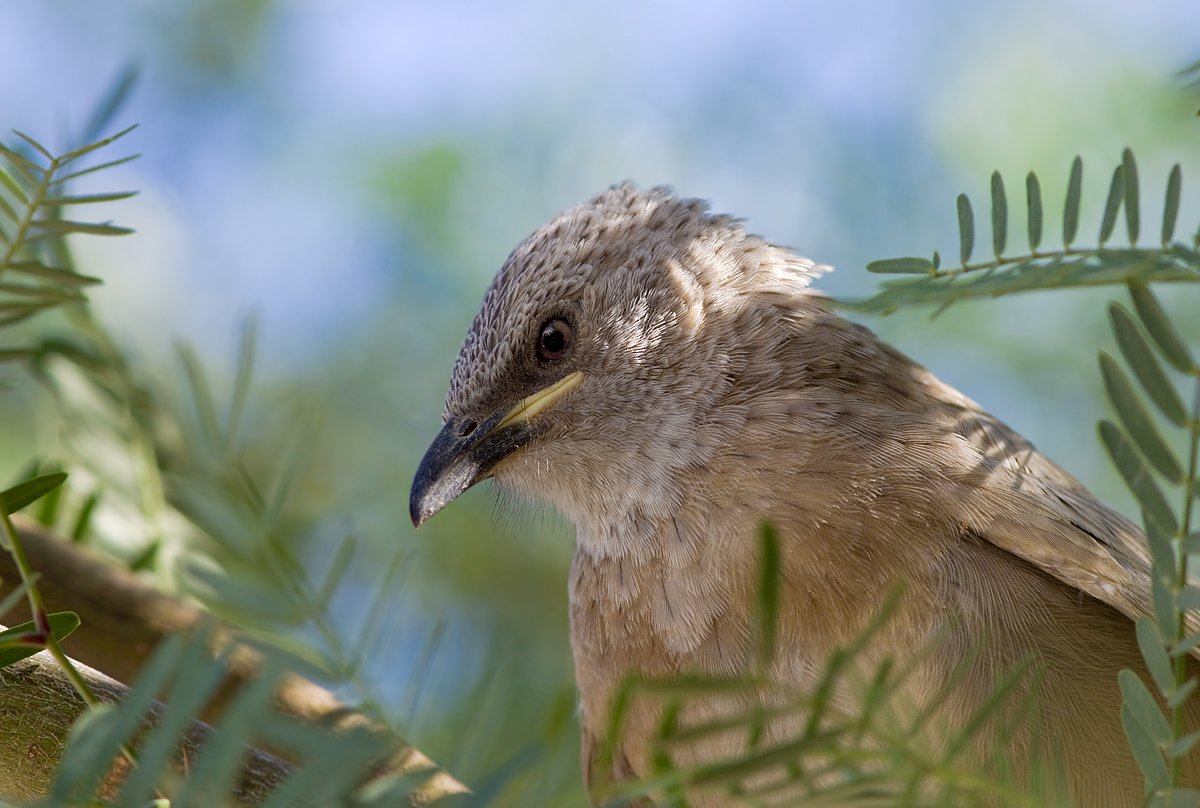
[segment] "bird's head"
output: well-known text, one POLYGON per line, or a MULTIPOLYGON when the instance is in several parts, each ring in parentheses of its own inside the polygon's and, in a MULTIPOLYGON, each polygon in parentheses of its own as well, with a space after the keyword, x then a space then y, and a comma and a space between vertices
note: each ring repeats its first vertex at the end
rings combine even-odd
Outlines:
POLYGON ((704 201, 678 199, 662 188, 643 191, 625 183, 551 220, 516 248, 490 285, 454 366, 441 429, 420 464, 411 491, 410 514, 418 526, 475 483, 492 476, 505 488, 552 502, 571 517, 599 499, 618 509, 631 497, 668 507, 671 495, 663 483, 672 470, 699 462, 707 448, 698 437, 698 423, 737 376, 740 352, 770 349, 754 342, 756 323, 746 316, 746 291, 752 288, 768 297, 800 294, 819 267, 744 232, 732 218, 710 214, 704 201))

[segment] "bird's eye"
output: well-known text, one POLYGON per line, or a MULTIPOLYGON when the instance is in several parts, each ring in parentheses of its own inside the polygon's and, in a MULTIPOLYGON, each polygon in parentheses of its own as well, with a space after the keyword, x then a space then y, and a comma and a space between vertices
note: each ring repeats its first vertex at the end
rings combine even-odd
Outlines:
POLYGON ((570 352, 574 339, 573 329, 567 321, 560 318, 555 318, 544 323, 540 331, 537 344, 537 352, 540 359, 544 361, 553 361, 562 359, 570 352))

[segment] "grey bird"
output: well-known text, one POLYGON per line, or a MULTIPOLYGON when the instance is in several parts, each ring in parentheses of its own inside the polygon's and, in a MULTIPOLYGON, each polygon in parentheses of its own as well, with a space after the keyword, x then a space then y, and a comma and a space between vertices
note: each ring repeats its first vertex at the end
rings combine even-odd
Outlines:
MULTIPOLYGON (((916 704, 953 679, 945 716, 969 715, 1008 672, 1030 657, 1038 669, 1041 726, 1077 806, 1130 806, 1142 803, 1143 782, 1122 733, 1117 671, 1129 667, 1147 678, 1131 621, 1149 610, 1149 561, 1143 533, 1008 427, 864 328, 839 317, 809 283, 826 268, 746 232, 735 218, 711 214, 704 202, 624 184, 559 215, 518 245, 490 285, 454 366, 440 433, 418 467, 411 494, 411 516, 418 526, 473 484, 491 477, 503 489, 550 504, 574 523, 576 550, 569 583, 571 636, 580 701, 585 776, 595 783, 647 775, 661 705, 638 703, 602 767, 601 756, 614 689, 631 670, 653 677, 689 672, 728 676, 746 670, 753 657, 760 525, 769 520, 780 538, 782 588, 773 678, 787 686, 808 687, 830 651, 856 638, 899 581, 906 587, 898 607, 874 641, 870 658, 904 661, 939 637, 935 650, 919 658, 908 688, 916 704)), ((694 761, 736 754, 741 740, 732 738, 693 751, 694 761)), ((1200 751, 1185 759, 1187 782, 1200 786, 1200 751)), ((1200 729, 1200 701, 1191 698, 1188 725, 1200 729)), ((696 805, 724 806, 724 797, 699 795, 696 805)))

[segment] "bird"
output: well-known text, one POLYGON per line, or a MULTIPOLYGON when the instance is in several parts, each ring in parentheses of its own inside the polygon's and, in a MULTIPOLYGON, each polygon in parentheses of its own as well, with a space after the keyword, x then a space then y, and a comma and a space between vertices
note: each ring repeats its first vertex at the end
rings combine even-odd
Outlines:
MULTIPOLYGON (((812 689, 829 654, 856 641, 899 585, 901 593, 864 659, 912 666, 905 691, 915 709, 939 693, 945 728, 973 713, 1008 673, 1029 662, 1036 671, 1040 749, 1049 749, 1074 806, 1140 806, 1145 786, 1122 729, 1118 673, 1126 667, 1151 682, 1135 634, 1135 618, 1150 611, 1150 561, 1143 532, 1009 427, 864 327, 843 317, 811 282, 830 269, 748 231, 740 219, 711 212, 707 202, 625 182, 555 216, 515 248, 488 288, 451 371, 442 427, 418 466, 410 494, 410 516, 418 527, 468 488, 489 478, 504 492, 547 504, 574 524, 575 550, 567 587, 585 776, 590 788, 649 776, 663 705, 646 702, 630 707, 617 737, 608 737, 613 704, 626 677, 738 676, 754 665, 762 525, 770 524, 779 545, 775 654, 768 672, 773 685, 812 689)), ((680 754, 695 764, 737 754, 746 739, 729 736, 680 754)), ((1183 758, 1184 782, 1200 787, 1200 750, 1183 758)), ((697 793, 691 804, 723 808, 735 804, 727 794, 697 793)), ((1200 700, 1193 696, 1185 707, 1188 731, 1200 728, 1200 700)), ((1036 746, 1029 733, 1011 741, 1013 757, 1036 746)), ((699 717, 730 708, 715 702, 695 708, 699 717)))

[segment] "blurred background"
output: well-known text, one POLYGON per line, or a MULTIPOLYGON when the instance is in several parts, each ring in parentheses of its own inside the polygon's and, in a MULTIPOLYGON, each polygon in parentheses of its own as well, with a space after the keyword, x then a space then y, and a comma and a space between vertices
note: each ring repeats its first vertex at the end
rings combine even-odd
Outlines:
MULTIPOLYGON (((116 123, 141 125, 123 144, 143 157, 95 180, 104 190, 138 189, 141 195, 103 211, 137 235, 77 243, 79 269, 106 280, 91 299, 144 378, 174 380, 181 375, 170 346, 186 340, 227 389, 240 322, 256 312, 261 335, 254 399, 263 429, 301 405, 319 427, 306 436, 302 509, 359 538, 361 563, 334 606, 350 628, 359 625, 390 558, 401 557, 398 575, 386 582, 394 606, 365 672, 416 743, 481 792, 513 775, 536 779, 542 804, 579 802, 565 584, 572 530, 550 512, 504 502, 482 485, 417 533, 409 526, 406 495, 416 463, 436 430, 451 364, 487 283, 514 244, 548 217, 616 182, 663 183, 745 218, 750 229, 838 269, 818 285, 835 296, 865 296, 878 281, 863 269, 870 259, 957 251, 954 196, 968 191, 983 222, 991 170, 1004 172, 1014 215, 1012 233, 1023 233, 1023 176, 1032 168, 1042 179, 1052 235, 1073 155, 1085 161, 1083 233, 1094 233, 1110 171, 1127 145, 1138 155, 1146 221, 1156 221, 1170 164, 1184 168, 1183 234, 1200 218, 1200 93, 1179 72, 1200 58, 1200 4, 1186 0, 1139 5, 1111 0, 1015 0, 986 4, 852 2, 636 3, 182 0, 173 3, 46 0, 6 4, 1 40, 0 121, 62 148, 80 131, 101 96, 132 66, 138 80, 116 123)), ((1103 410, 1094 351, 1108 340, 1103 289, 961 305, 931 320, 926 312, 907 312, 867 323, 1019 430, 1099 493, 1130 509, 1093 435, 1103 410)), ((38 390, 9 371, 10 394, 0 398, 0 473, 13 476, 30 455, 53 453, 55 431, 38 390)), ((305 551, 315 569, 328 562, 317 540, 305 551)), ((1194 299, 1167 300, 1178 311, 1196 308, 1194 299)))

